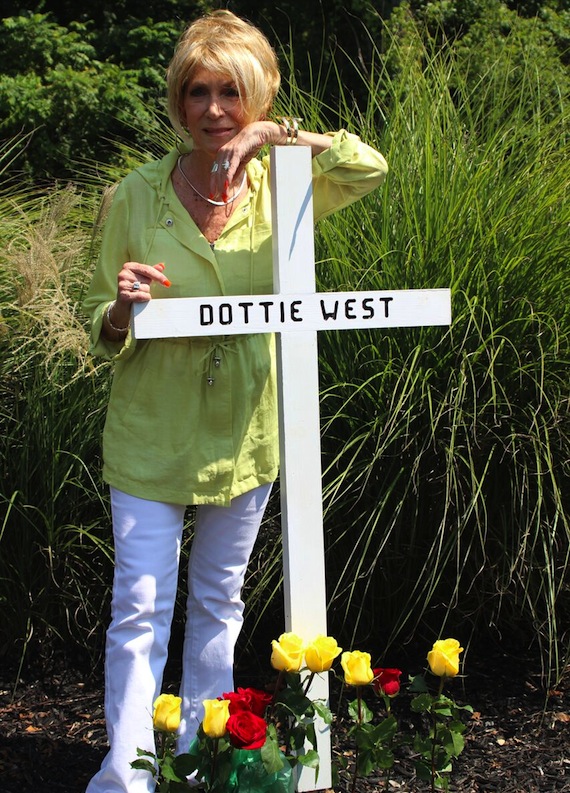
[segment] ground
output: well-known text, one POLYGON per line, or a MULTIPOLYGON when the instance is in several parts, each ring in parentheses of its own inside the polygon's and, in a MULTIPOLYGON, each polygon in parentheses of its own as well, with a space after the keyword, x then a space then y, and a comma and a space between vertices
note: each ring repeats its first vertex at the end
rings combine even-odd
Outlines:
MULTIPOLYGON (((543 687, 538 660, 504 657, 470 662, 470 673, 453 681, 451 693, 456 701, 473 705, 474 715, 469 719, 465 751, 456 762, 450 781, 450 790, 456 793, 539 793, 570 792, 570 704, 567 699, 570 688, 568 674, 548 691, 543 687)), ((88 675, 62 667, 40 680, 23 674, 14 690, 14 676, 0 676, 0 793, 83 793, 90 777, 98 767, 105 752, 105 733, 100 673, 88 675)), ((424 793, 429 787, 414 778, 411 758, 399 760, 387 790, 403 793, 424 793)), ((350 760, 352 748, 341 720, 333 730, 333 755, 343 754, 350 760)), ((384 789, 384 780, 373 776, 357 781, 355 793, 367 793, 384 789)), ((350 780, 344 779, 334 789, 340 793, 351 791, 350 780)), ((402 708, 399 717, 404 723, 409 717, 402 708)))

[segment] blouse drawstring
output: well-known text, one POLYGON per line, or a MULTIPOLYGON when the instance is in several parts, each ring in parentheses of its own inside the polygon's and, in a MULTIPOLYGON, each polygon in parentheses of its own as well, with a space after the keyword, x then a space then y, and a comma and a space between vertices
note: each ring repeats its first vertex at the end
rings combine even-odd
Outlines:
POLYGON ((212 343, 202 357, 203 365, 203 372, 206 377, 209 386, 213 386, 215 382, 217 371, 221 367, 226 354, 229 353, 236 353, 236 337, 224 336, 216 339, 212 339, 212 343))

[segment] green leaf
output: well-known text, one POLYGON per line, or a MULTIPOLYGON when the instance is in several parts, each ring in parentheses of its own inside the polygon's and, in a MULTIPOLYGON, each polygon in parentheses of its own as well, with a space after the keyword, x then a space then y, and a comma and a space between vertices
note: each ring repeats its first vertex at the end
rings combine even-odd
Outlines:
POLYGON ((373 713, 364 701, 361 704, 361 719, 363 723, 367 723, 373 720, 373 713))
POLYGON ((330 709, 326 704, 316 699, 313 703, 315 712, 318 714, 325 724, 330 725, 332 722, 332 713, 330 709))
POLYGON ((285 689, 280 692, 276 701, 277 705, 282 707, 298 720, 302 719, 305 715, 312 714, 314 710, 313 702, 305 695, 302 689, 285 689))
POLYGON ((410 705, 411 709, 415 712, 421 713, 428 712, 431 708, 433 701, 433 697, 429 694, 425 693, 417 696, 411 701, 410 705))
POLYGON ((144 770, 150 772, 154 778, 156 771, 154 764, 147 760, 140 759, 131 762, 130 764, 131 768, 138 770, 144 770))
POLYGON ((357 770, 359 775, 363 776, 367 776, 375 770, 375 765, 373 753, 369 750, 367 750, 358 752, 357 761, 357 770))
POLYGON ((356 723, 366 723, 372 721, 373 715, 371 711, 363 700, 360 701, 360 713, 359 711, 358 698, 348 704, 348 710, 350 718, 356 723))
POLYGON ((439 716, 446 717, 450 717, 453 715, 454 701, 445 696, 441 695, 433 700, 433 711, 439 716))
POLYGON ((434 778, 434 787, 439 790, 448 791, 449 789, 449 779, 438 774, 436 774, 434 778))
POLYGON ((300 673, 294 672, 287 672, 284 674, 284 678, 286 685, 286 689, 293 690, 302 690, 303 687, 300 673))
POLYGON ((156 760, 156 756, 155 753, 137 748, 137 756, 142 757, 142 756, 151 757, 156 760))
POLYGON ((283 758, 280 753, 277 741, 268 736, 268 738, 265 743, 261 748, 261 758, 265 769, 268 775, 274 774, 283 768, 284 764, 283 758))
POLYGON ((444 743, 444 747, 449 756, 458 757, 465 747, 465 742, 463 736, 457 732, 449 730, 448 732, 447 739, 444 743))
POLYGON ((410 682, 409 689, 411 693, 428 693, 428 688, 427 683, 423 675, 417 675, 410 678, 410 682))
POLYGON ((171 781, 176 781, 180 782, 184 780, 176 773, 176 772, 173 766, 169 763, 166 763, 161 766, 161 773, 164 778, 171 781))
POLYGON ((375 762, 377 767, 387 770, 393 767, 395 758, 394 759, 394 754, 391 750, 386 747, 378 747, 374 753, 375 762))
POLYGON ((348 702, 348 713, 351 719, 356 722, 358 721, 358 700, 356 699, 348 702))
POLYGON ((365 750, 373 748, 376 743, 373 736, 373 725, 365 724, 359 726, 355 732, 355 742, 359 750, 365 750))
POLYGON ((440 773, 450 773, 452 770, 452 765, 450 761, 450 756, 447 752, 444 747, 439 747, 435 754, 434 759, 434 768, 440 773))
POLYGON ((467 724, 465 724, 461 721, 455 719, 449 722, 449 729, 455 732, 460 732, 463 736, 463 734, 467 728, 467 724))
POLYGON ((200 758, 196 755, 184 753, 175 757, 173 763, 173 767, 180 778, 185 778, 195 771, 200 766, 200 758))
POLYGON ((304 725, 297 725, 290 730, 288 734, 288 743, 293 750, 298 750, 302 749, 305 743, 306 733, 306 729, 304 725))
POLYGON ((297 756, 298 762, 302 765, 313 769, 318 770, 319 766, 319 756, 317 752, 313 750, 310 750, 304 754, 302 754, 297 756))
POLYGON ((392 714, 387 717, 374 728, 374 738, 376 742, 381 742, 386 743, 392 740, 396 733, 397 732, 398 726, 396 718, 392 714))
POLYGON ((424 756, 430 756, 432 749, 432 741, 428 738, 422 736, 416 733, 414 740, 413 745, 414 750, 424 756))
POLYGON ((316 751, 317 745, 317 740, 315 727, 314 722, 311 721, 305 725, 305 729, 306 739, 312 746, 316 751))
POLYGON ((422 760, 420 760, 415 762, 415 768, 416 774, 418 778, 424 781, 431 781, 432 775, 431 768, 429 764, 422 760))

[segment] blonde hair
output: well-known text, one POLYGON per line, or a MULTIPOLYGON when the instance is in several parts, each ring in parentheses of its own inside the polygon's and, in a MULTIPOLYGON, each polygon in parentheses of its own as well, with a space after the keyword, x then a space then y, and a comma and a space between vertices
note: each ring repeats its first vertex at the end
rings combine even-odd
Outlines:
POLYGON ((168 114, 174 128, 183 139, 188 139, 188 133, 183 128, 180 117, 184 91, 196 70, 203 68, 218 74, 229 75, 237 87, 247 123, 263 118, 270 110, 280 85, 280 76, 276 54, 264 34, 256 27, 226 10, 218 10, 198 19, 187 28, 180 38, 167 71, 168 114))

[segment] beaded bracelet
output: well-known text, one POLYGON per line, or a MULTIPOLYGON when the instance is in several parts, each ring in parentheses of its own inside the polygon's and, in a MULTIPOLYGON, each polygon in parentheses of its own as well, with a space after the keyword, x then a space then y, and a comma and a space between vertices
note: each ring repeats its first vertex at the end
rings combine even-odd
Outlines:
POLYGON ((110 316, 110 312, 114 307, 117 301, 112 301, 108 306, 106 312, 106 316, 107 322, 110 328, 116 332, 124 333, 128 332, 129 328, 128 326, 123 328, 116 327, 112 322, 110 316))
POLYGON ((297 143, 299 128, 298 124, 302 121, 302 118, 292 117, 280 117, 284 125, 287 137, 286 141, 286 145, 294 145, 297 143))

